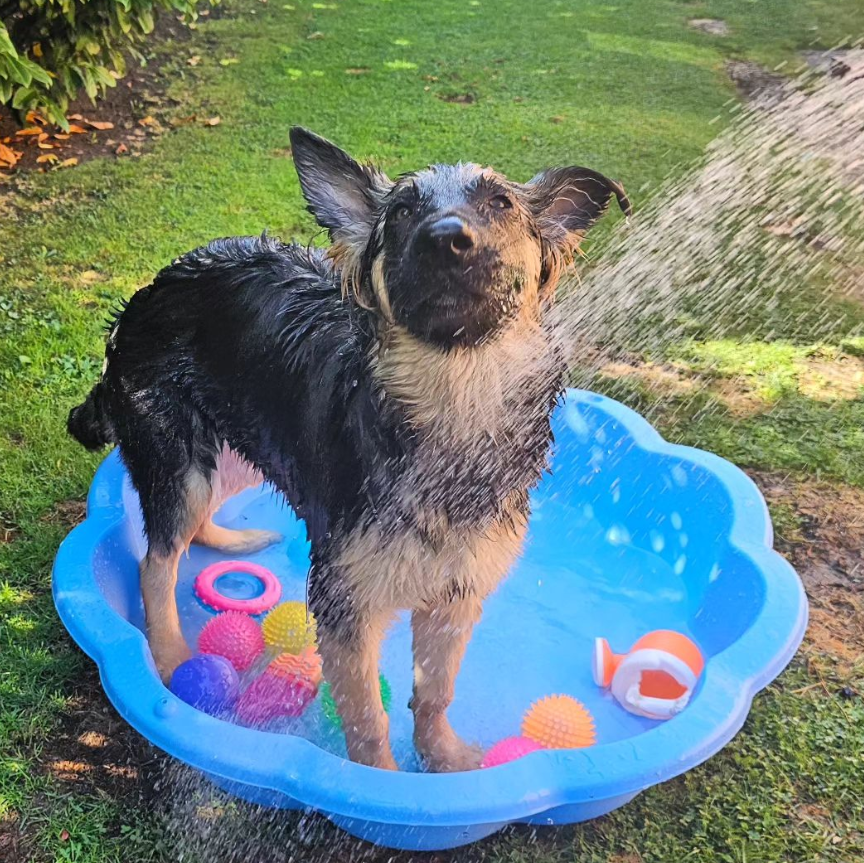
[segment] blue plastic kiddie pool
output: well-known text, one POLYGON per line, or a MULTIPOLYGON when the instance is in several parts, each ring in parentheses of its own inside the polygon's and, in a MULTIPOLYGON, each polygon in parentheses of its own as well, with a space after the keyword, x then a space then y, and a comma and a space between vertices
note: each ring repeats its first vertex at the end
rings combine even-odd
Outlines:
MULTIPOLYGON (((157 678, 144 634, 137 566, 144 549, 138 501, 115 452, 106 459, 96 475, 88 499, 88 517, 62 544, 54 566, 54 597, 59 614, 74 639, 98 665, 105 690, 120 714, 150 741, 242 798, 273 807, 317 810, 349 832, 387 847, 421 850, 446 849, 481 839, 513 821, 550 826, 588 820, 625 804, 643 789, 686 771, 718 751, 742 727, 753 696, 787 665, 803 637, 808 609, 801 583, 789 564, 772 550, 772 530, 765 503, 753 483, 736 467, 709 453, 664 442, 646 421, 621 404, 590 392, 573 390, 555 414, 553 472, 536 488, 526 554, 486 607, 467 652, 449 717, 462 736, 486 746, 519 732, 520 718, 531 701, 552 693, 570 694, 584 703, 596 719, 598 744, 588 749, 539 751, 499 767, 455 774, 419 773, 411 743, 411 663, 408 618, 399 619, 384 644, 381 669, 392 687, 391 738, 402 773, 380 771, 347 761, 340 732, 325 729, 318 705, 280 730, 257 731, 199 712, 170 693, 157 678), (624 652, 642 635, 654 629, 675 629, 695 639, 706 657, 706 669, 688 707, 662 723, 630 714, 592 682, 594 637, 606 637, 614 649, 624 652)), ((249 558, 275 571, 283 585, 283 600, 304 598, 308 549, 302 524, 267 486, 245 492, 225 504, 217 519, 227 526, 252 526, 280 531, 286 540, 249 558)), ((197 600, 191 586, 197 572, 221 557, 211 550, 195 547, 181 565, 177 601, 190 644, 213 612, 197 600)))

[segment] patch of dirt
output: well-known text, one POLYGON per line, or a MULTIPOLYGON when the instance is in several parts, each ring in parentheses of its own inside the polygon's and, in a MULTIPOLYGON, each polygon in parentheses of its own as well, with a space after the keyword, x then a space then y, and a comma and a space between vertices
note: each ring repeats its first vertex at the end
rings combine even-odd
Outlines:
POLYGON ((775 94, 779 94, 784 88, 786 81, 784 77, 765 69, 757 63, 749 61, 729 60, 725 66, 727 74, 745 100, 750 100, 775 94))
POLYGON ((684 373, 673 366, 635 361, 629 362, 621 360, 605 363, 599 370, 601 374, 614 378, 635 378, 642 382, 651 390, 664 395, 678 395, 692 392, 704 386, 700 380, 684 373))
POLYGON ((20 530, 16 524, 7 516, 0 513, 0 545, 13 542, 20 534, 20 530))
POLYGON ((0 859, 6 863, 23 863, 30 858, 25 849, 20 832, 18 819, 16 815, 11 814, 0 817, 0 859))
MULTIPOLYGON (((72 102, 67 112, 71 124, 85 131, 71 134, 65 139, 63 129, 47 125, 39 133, 18 136, 20 129, 17 119, 7 108, 0 106, 0 142, 20 155, 14 167, 0 172, 0 184, 25 172, 54 170, 63 167, 71 167, 94 158, 107 157, 124 158, 140 156, 150 141, 171 128, 167 113, 179 104, 165 95, 165 81, 161 71, 170 57, 152 54, 143 68, 133 59, 128 60, 127 74, 94 105, 86 95, 72 102), (56 157, 56 161, 36 162, 39 157, 56 157)), ((146 47, 169 41, 179 46, 190 38, 190 30, 172 15, 162 14, 146 47)), ((36 129, 41 124, 31 121, 24 128, 36 129)))
POLYGON ((60 727, 48 737, 37 759, 40 768, 71 790, 108 795, 112 799, 134 805, 148 803, 152 798, 157 777, 162 768, 164 759, 149 743, 122 720, 108 702, 101 688, 95 667, 88 667, 85 677, 81 680, 72 707, 62 718, 60 727))
POLYGON ((836 49, 825 51, 804 51, 801 55, 808 67, 833 77, 842 77, 851 71, 851 65, 847 62, 847 58, 854 53, 854 49, 836 49))
POLYGON ((821 358, 810 358, 798 369, 798 387, 800 392, 810 398, 822 401, 841 400, 850 400, 858 398, 864 385, 864 360, 854 356, 842 355, 832 360, 821 358))
POLYGON ((730 31, 728 24, 724 21, 719 19, 701 18, 688 20, 688 25, 692 28, 711 35, 720 36, 727 36, 730 31))
POLYGON ((463 104, 473 104, 476 100, 476 96, 472 93, 467 92, 463 93, 442 93, 436 94, 437 98, 448 103, 463 104))
POLYGON ((64 501, 58 502, 50 511, 43 515, 41 520, 46 523, 57 524, 70 529, 83 521, 86 515, 86 502, 82 500, 72 499, 64 501))
POLYGON ((848 486, 839 486, 811 480, 797 480, 776 473, 750 472, 770 504, 789 506, 795 514, 799 527, 791 536, 777 535, 775 544, 778 550, 787 557, 801 577, 811 603, 811 611, 807 642, 813 649, 833 656, 845 671, 861 667, 864 656, 864 490, 848 486))

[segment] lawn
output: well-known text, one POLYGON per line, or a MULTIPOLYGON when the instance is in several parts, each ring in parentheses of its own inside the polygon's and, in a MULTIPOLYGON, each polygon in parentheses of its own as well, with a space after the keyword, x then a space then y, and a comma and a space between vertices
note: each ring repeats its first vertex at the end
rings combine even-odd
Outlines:
MULTIPOLYGON (((290 124, 305 124, 394 173, 435 161, 466 159, 493 164, 519 180, 548 165, 579 163, 623 180, 639 209, 671 174, 682 172, 730 120, 729 101, 738 98, 723 65, 731 58, 791 69, 800 64, 799 52, 861 35, 860 0, 696 0, 569 0, 532 4, 509 0, 268 0, 230 0, 218 13, 201 19, 189 38, 155 46, 164 93, 137 103, 135 120, 155 114, 166 134, 150 137, 141 155, 105 158, 0 185, 0 860, 19 861, 124 861, 409 860, 344 839, 321 818, 274 817, 224 799, 161 760, 106 704, 91 664, 67 639, 50 602, 49 572, 57 544, 83 513, 82 502, 99 457, 86 454, 64 435, 65 413, 89 388, 101 367, 104 319, 112 307, 179 253, 219 235, 269 232, 308 239, 317 233, 300 197, 286 138, 290 124), (719 18, 730 26, 728 37, 710 36, 686 25, 690 18, 719 18)), ((845 304, 836 329, 813 336, 799 329, 755 341, 735 333, 673 345, 660 356, 631 355, 596 372, 595 385, 650 413, 668 437, 715 451, 745 467, 760 485, 774 513, 780 547, 803 573, 813 604, 813 626, 799 658, 757 701, 743 732, 720 755, 685 776, 647 792, 621 811, 585 826, 536 832, 518 828, 437 861, 646 863, 778 861, 847 863, 864 858, 864 647, 860 551, 864 544, 864 345, 859 337, 864 311, 845 304)))

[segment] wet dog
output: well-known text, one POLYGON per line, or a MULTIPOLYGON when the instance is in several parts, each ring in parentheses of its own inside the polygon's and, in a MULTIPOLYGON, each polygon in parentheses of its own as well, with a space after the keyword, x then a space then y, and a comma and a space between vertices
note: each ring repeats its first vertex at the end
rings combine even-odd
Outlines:
POLYGON ((266 479, 279 488, 306 526, 312 549, 308 601, 317 621, 320 651, 343 724, 351 758, 367 765, 395 769, 378 683, 378 653, 384 631, 397 609, 413 613, 415 744, 430 770, 461 770, 476 766, 479 755, 456 736, 446 717, 459 664, 483 602, 518 557, 526 530, 529 491, 545 468, 551 437, 549 415, 562 389, 565 366, 543 321, 560 275, 614 195, 625 211, 629 205, 619 184, 580 166, 547 170, 524 185, 472 164, 438 165, 392 180, 314 134, 296 127, 290 135, 295 163, 308 207, 333 240, 328 250, 283 244, 267 237, 221 239, 179 258, 133 296, 111 324, 102 379, 69 418, 69 432, 89 449, 115 442, 139 495, 149 546, 140 571, 150 648, 163 679, 190 654, 180 629, 175 597, 178 560, 191 541, 232 554, 250 554, 280 539, 271 532, 220 528, 210 518, 227 496, 266 479))

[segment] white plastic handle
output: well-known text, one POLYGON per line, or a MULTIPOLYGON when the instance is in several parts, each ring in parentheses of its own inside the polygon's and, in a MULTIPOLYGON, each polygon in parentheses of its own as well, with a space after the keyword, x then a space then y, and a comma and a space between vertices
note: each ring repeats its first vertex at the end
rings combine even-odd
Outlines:
POLYGON ((654 719, 668 719, 680 712, 687 706, 697 681, 696 675, 685 662, 673 654, 655 649, 642 649, 634 652, 625 657, 614 676, 611 685, 611 692, 623 708, 634 714, 654 719), (684 693, 676 699, 666 699, 642 695, 640 689, 642 674, 647 671, 658 671, 668 674, 685 689, 684 693))

